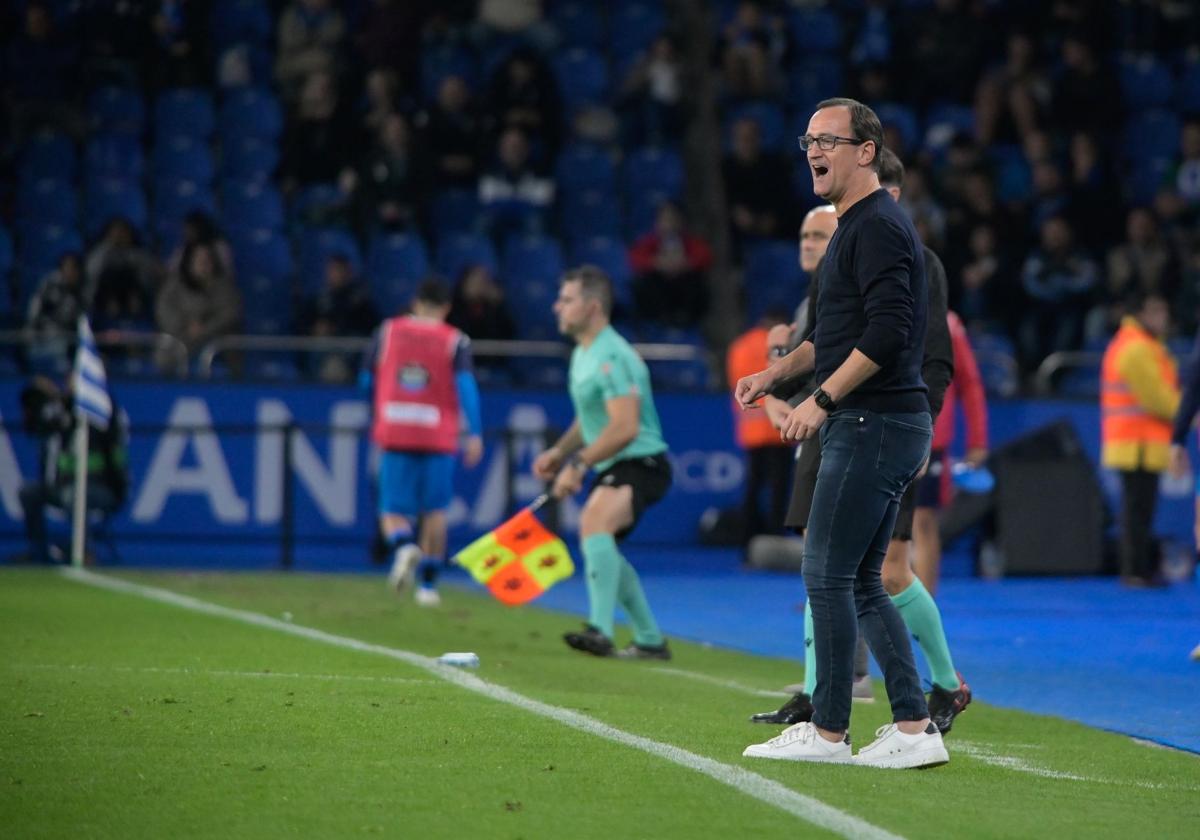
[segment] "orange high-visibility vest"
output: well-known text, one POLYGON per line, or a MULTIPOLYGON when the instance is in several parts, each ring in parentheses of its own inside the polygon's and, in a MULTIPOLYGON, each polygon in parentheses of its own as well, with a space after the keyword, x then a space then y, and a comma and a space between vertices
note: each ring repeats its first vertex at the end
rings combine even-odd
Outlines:
POLYGON ((1149 353, 1155 361, 1154 367, 1164 386, 1177 392, 1178 384, 1176 367, 1164 344, 1152 336, 1133 319, 1127 318, 1109 344, 1104 354, 1101 371, 1102 462, 1104 466, 1128 470, 1140 468, 1160 472, 1166 466, 1171 436, 1171 421, 1150 413, 1138 402, 1132 389, 1119 370, 1120 359, 1127 352, 1149 353))

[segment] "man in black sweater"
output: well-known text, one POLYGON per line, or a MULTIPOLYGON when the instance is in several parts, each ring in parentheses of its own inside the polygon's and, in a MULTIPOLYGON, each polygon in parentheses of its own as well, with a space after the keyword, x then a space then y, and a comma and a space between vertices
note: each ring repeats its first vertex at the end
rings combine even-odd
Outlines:
MULTIPOLYGON (((914 573, 909 560, 918 483, 914 480, 905 491, 881 571, 883 585, 930 664, 933 687, 927 701, 931 717, 941 733, 949 732, 955 717, 971 702, 971 693, 954 668, 937 604, 914 573)), ((926 384, 932 416, 937 416, 954 373, 953 350, 947 320, 947 284, 945 270, 937 254, 924 246, 928 300, 928 317, 921 371, 926 384)), ((752 716, 754 722, 789 725, 811 719, 816 670, 811 606, 805 605, 805 687, 777 710, 752 716)), ((807 527, 820 461, 820 442, 814 438, 802 444, 797 459, 793 493, 785 523, 802 534, 807 527)), ((904 182, 904 165, 890 149, 881 150, 880 185, 898 202, 904 182)), ((865 639, 860 633, 856 650, 853 698, 873 699, 868 672, 865 639)), ((793 407, 812 392, 816 383, 794 383, 777 386, 774 397, 791 398, 793 407)), ((805 319, 797 327, 800 336, 809 334, 813 328, 819 273, 814 272, 805 319)))
POLYGON ((880 571, 897 517, 901 496, 928 458, 933 427, 926 387, 921 375, 928 311, 924 252, 913 224, 879 182, 882 127, 873 110, 852 99, 831 99, 819 104, 801 141, 813 176, 814 193, 832 203, 840 220, 823 263, 814 330, 796 350, 767 369, 738 381, 734 397, 749 406, 781 381, 814 369, 817 390, 789 414, 781 430, 784 439, 802 441, 820 434, 822 459, 810 514, 803 572, 812 610, 817 673, 812 721, 798 723, 764 744, 748 747, 744 755, 898 768, 931 766, 949 761, 939 731, 930 720, 903 620, 882 586, 880 571), (848 736, 855 641, 860 625, 885 676, 894 722, 852 760, 848 736))

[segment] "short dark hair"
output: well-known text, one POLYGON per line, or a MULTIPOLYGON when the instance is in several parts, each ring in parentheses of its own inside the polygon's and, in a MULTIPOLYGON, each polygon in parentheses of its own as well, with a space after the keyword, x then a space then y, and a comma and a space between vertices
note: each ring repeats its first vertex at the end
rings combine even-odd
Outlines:
POLYGON ((881 154, 884 149, 882 124, 875 112, 868 106, 854 99, 843 97, 837 97, 821 101, 816 107, 817 111, 833 107, 845 107, 849 109, 850 117, 851 133, 856 139, 873 142, 875 146, 875 155, 871 164, 877 173, 881 165, 881 154))
POLYGON ((881 185, 885 187, 895 187, 899 189, 903 188, 905 173, 905 168, 899 157, 890 149, 882 148, 876 158, 879 162, 878 174, 881 185))
POLYGON ((1132 291, 1125 298, 1125 310, 1127 314, 1136 315, 1144 310, 1147 304, 1151 301, 1157 300, 1169 306, 1170 302, 1166 294, 1160 290, 1142 288, 1132 291))
POLYGON ((440 307, 449 305, 451 301, 450 293, 445 283, 440 278, 430 278, 423 281, 418 288, 414 297, 415 301, 426 304, 440 307))
POLYGON ((598 300, 606 317, 611 317, 613 302, 612 283, 607 274, 598 266, 591 264, 584 264, 574 268, 570 269, 563 274, 560 281, 560 286, 570 282, 579 282, 584 296, 598 300))

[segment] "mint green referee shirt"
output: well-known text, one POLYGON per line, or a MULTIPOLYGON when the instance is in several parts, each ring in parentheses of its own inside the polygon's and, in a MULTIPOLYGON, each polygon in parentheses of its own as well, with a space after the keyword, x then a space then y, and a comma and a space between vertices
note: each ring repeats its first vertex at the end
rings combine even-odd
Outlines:
POLYGON ((576 346, 570 359, 569 376, 569 391, 585 444, 591 444, 609 422, 605 401, 618 397, 636 395, 639 399, 639 429, 636 438, 613 457, 595 464, 596 471, 603 471, 619 460, 660 454, 668 450, 653 400, 649 374, 646 364, 633 348, 610 324, 599 333, 589 347, 576 346))

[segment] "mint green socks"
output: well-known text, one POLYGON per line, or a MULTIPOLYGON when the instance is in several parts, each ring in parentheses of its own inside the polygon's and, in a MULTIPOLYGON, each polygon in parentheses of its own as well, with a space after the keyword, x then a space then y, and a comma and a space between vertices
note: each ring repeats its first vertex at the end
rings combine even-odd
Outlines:
POLYGON ((919 645, 930 668, 932 681, 948 691, 958 688, 959 682, 952 660, 943 627, 939 608, 918 577, 902 592, 891 597, 906 625, 919 645))
POLYGON ((806 599, 804 615, 804 654, 805 658, 804 691, 811 697, 815 690, 816 677, 815 654, 815 643, 813 625, 813 619, 810 602, 806 599))
POLYGON ((634 641, 641 646, 659 646, 664 641, 644 594, 637 573, 620 552, 612 534, 593 534, 582 541, 590 608, 589 622, 612 640, 615 607, 618 600, 634 626, 634 641))

